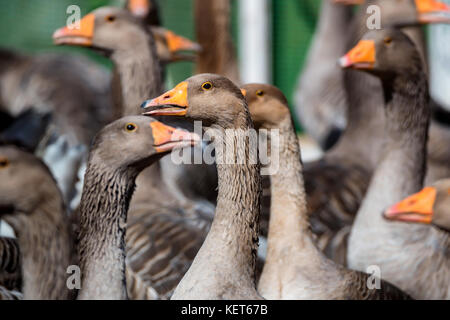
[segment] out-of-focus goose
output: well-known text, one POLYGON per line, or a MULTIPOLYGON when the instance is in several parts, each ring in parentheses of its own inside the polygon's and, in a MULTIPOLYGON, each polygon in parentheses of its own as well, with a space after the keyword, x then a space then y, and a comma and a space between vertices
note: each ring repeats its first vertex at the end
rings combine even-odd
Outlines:
POLYGON ((330 260, 319 250, 314 242, 309 226, 306 203, 307 201, 303 183, 302 168, 300 157, 300 148, 286 100, 282 92, 273 86, 260 84, 251 84, 243 87, 249 106, 249 109, 256 128, 279 130, 278 145, 270 144, 270 149, 277 153, 277 169, 271 176, 271 212, 268 239, 268 251, 265 265, 259 281, 258 292, 268 299, 354 299, 358 300, 385 299, 403 299, 409 297, 398 289, 388 283, 381 282, 379 288, 369 288, 370 275, 360 272, 346 269, 330 260))
POLYGON ((71 233, 65 208, 61 194, 46 166, 34 156, 13 146, 0 146, 0 217, 13 227, 20 250, 20 260, 22 280, 22 291, 24 299, 67 299, 73 297, 74 292, 66 286, 67 268, 75 262, 73 253, 71 233))
POLYGON ((354 49, 353 49, 339 61, 343 67, 365 71, 379 78, 383 84, 386 142, 380 157, 380 162, 372 177, 369 188, 356 217, 349 239, 348 260, 349 266, 357 270, 366 271, 371 265, 380 268, 382 278, 394 284, 416 299, 450 299, 450 261, 447 254, 449 238, 448 233, 422 225, 411 225, 386 221, 382 217, 381 213, 389 206, 422 188, 425 173, 427 136, 430 116, 427 76, 421 55, 411 40, 401 31, 389 28, 381 31, 373 31, 366 34, 354 49))
MULTIPOLYGON (((350 230, 350 226, 365 194, 372 174, 375 169, 382 151, 384 138, 384 117, 383 109, 378 107, 383 103, 383 95, 380 80, 369 74, 360 73, 347 69, 344 73, 344 79, 348 100, 347 126, 337 144, 319 161, 305 164, 304 176, 312 227, 315 233, 319 235, 319 243, 328 256, 341 263, 345 264, 346 248, 346 240, 350 230)), ((359 8, 351 25, 348 41, 349 48, 353 46, 367 30, 367 7, 376 4, 381 11, 381 27, 391 26, 406 27, 406 31, 422 49, 422 29, 418 26, 423 23, 440 22, 445 20, 432 18, 447 13, 447 6, 436 1, 418 0, 391 1, 387 0, 368 0, 359 8), (429 2, 430 6, 424 6, 429 2)), ((420 53, 422 60, 425 55, 421 49, 420 53)))
POLYGON ((335 0, 322 1, 318 25, 306 60, 304 69, 299 78, 295 95, 296 109, 297 116, 306 132, 318 142, 325 150, 330 148, 338 139, 341 131, 345 128, 347 103, 343 80, 342 70, 336 64, 337 59, 345 53, 346 49, 345 40, 352 15, 352 7, 333 3, 335 0))

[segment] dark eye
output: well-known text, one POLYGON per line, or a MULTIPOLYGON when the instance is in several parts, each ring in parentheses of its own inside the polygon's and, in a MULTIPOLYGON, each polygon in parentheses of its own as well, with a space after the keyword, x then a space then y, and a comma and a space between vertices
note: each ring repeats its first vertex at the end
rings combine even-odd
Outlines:
POLYGON ((105 20, 109 22, 111 22, 115 21, 116 17, 112 15, 110 15, 106 17, 105 20))
POLYGON ((257 92, 256 90, 256 95, 262 97, 264 95, 264 91, 260 90, 258 90, 257 92))
POLYGON ((202 84, 202 89, 205 90, 209 90, 213 88, 211 87, 213 87, 211 82, 206 82, 202 84))
POLYGON ((0 158, 0 169, 8 167, 9 163, 9 160, 5 158, 0 158))
POLYGON ((387 37, 384 39, 384 43, 387 45, 390 45, 392 42, 392 38, 391 37, 387 37))
POLYGON ((126 131, 131 132, 132 132, 136 131, 137 127, 137 125, 133 123, 128 123, 127 125, 126 123, 125 129, 126 127, 126 131))

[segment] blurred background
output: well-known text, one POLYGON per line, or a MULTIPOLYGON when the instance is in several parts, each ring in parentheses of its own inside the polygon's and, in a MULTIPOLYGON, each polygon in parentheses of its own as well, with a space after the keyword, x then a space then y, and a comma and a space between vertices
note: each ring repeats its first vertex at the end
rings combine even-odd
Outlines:
MULTIPOLYGON (((69 46, 53 46, 51 37, 54 30, 64 25, 68 16, 66 10, 68 6, 74 4, 80 6, 82 16, 98 7, 106 5, 117 6, 124 6, 124 0, 0 0, 0 46, 31 54, 46 52, 67 52, 86 55, 108 68, 112 67, 110 61, 86 49, 69 46)), ((256 7, 260 6, 266 17, 269 32, 264 39, 272 42, 271 50, 268 54, 268 77, 267 82, 271 82, 282 89, 292 104, 293 94, 298 74, 301 69, 315 28, 320 2, 316 0, 290 0, 276 1, 256 0, 256 7)), ((162 25, 179 34, 194 40, 193 9, 193 1, 183 0, 157 0, 160 10, 162 25)), ((169 86, 175 84, 191 75, 194 64, 189 62, 179 62, 168 66, 167 81, 169 86)), ((239 55, 241 48, 239 38, 239 12, 246 9, 237 0, 232 0, 232 35, 239 55)))
MULTIPOLYGON (((287 97, 292 109, 294 92, 298 76, 301 71, 316 26, 321 0, 231 0, 232 37, 240 59, 241 76, 244 83, 250 81, 262 81, 272 83, 281 89, 287 97), (242 52, 242 31, 252 23, 251 18, 247 25, 243 26, 246 16, 253 15, 267 32, 262 40, 266 45, 262 63, 265 64, 265 73, 258 76, 245 69, 246 62, 242 61, 245 56, 242 52), (254 8, 248 12, 245 7, 254 8), (242 75, 243 71, 250 74, 242 75)), ((51 37, 54 30, 64 25, 68 16, 66 10, 68 6, 74 4, 80 7, 82 16, 98 7, 107 5, 123 7, 125 0, 0 0, 0 46, 30 54, 46 52, 66 52, 85 55, 107 68, 112 68, 111 62, 88 49, 71 46, 53 46, 51 37)), ((446 90, 450 85, 450 43, 444 40, 449 34, 450 26, 437 25, 429 28, 432 93, 435 98, 445 105, 445 101, 450 101, 450 90, 446 90)), ((159 6, 162 24, 178 34, 194 39, 194 22, 193 1, 183 0, 156 0, 159 6)), ((191 75, 195 64, 188 62, 179 62, 168 66, 167 79, 167 86, 170 87, 191 75)), ((298 119, 296 119, 297 128, 301 131, 298 119)), ((254 64, 249 67, 254 68, 254 64)))

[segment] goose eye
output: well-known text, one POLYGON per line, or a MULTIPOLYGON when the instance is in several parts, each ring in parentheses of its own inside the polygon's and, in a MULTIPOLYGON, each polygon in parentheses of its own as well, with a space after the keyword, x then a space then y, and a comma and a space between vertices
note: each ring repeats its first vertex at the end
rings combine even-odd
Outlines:
POLYGON ((133 123, 127 123, 125 127, 126 131, 131 132, 132 132, 136 131, 137 127, 137 125, 133 123))
POLYGON ((257 92, 256 90, 256 95, 262 97, 264 95, 264 91, 260 90, 258 90, 257 92))
POLYGON ((109 17, 108 15, 105 19, 106 21, 111 22, 115 21, 116 17, 111 15, 109 17))
POLYGON ((2 169, 8 167, 9 163, 9 160, 5 158, 0 158, 0 169, 2 169))
POLYGON ((206 82, 202 84, 202 89, 204 90, 208 90, 212 89, 213 86, 212 86, 211 82, 206 82))
POLYGON ((384 39, 384 43, 387 45, 390 45, 392 42, 392 38, 391 37, 387 37, 384 39))

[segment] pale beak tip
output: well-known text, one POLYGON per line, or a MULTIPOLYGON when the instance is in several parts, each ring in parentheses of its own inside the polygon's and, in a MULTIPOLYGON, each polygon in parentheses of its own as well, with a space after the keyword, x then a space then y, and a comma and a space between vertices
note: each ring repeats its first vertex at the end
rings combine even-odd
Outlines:
POLYGON ((346 56, 341 57, 338 61, 338 65, 343 68, 348 68, 351 64, 351 63, 348 57, 346 56))

